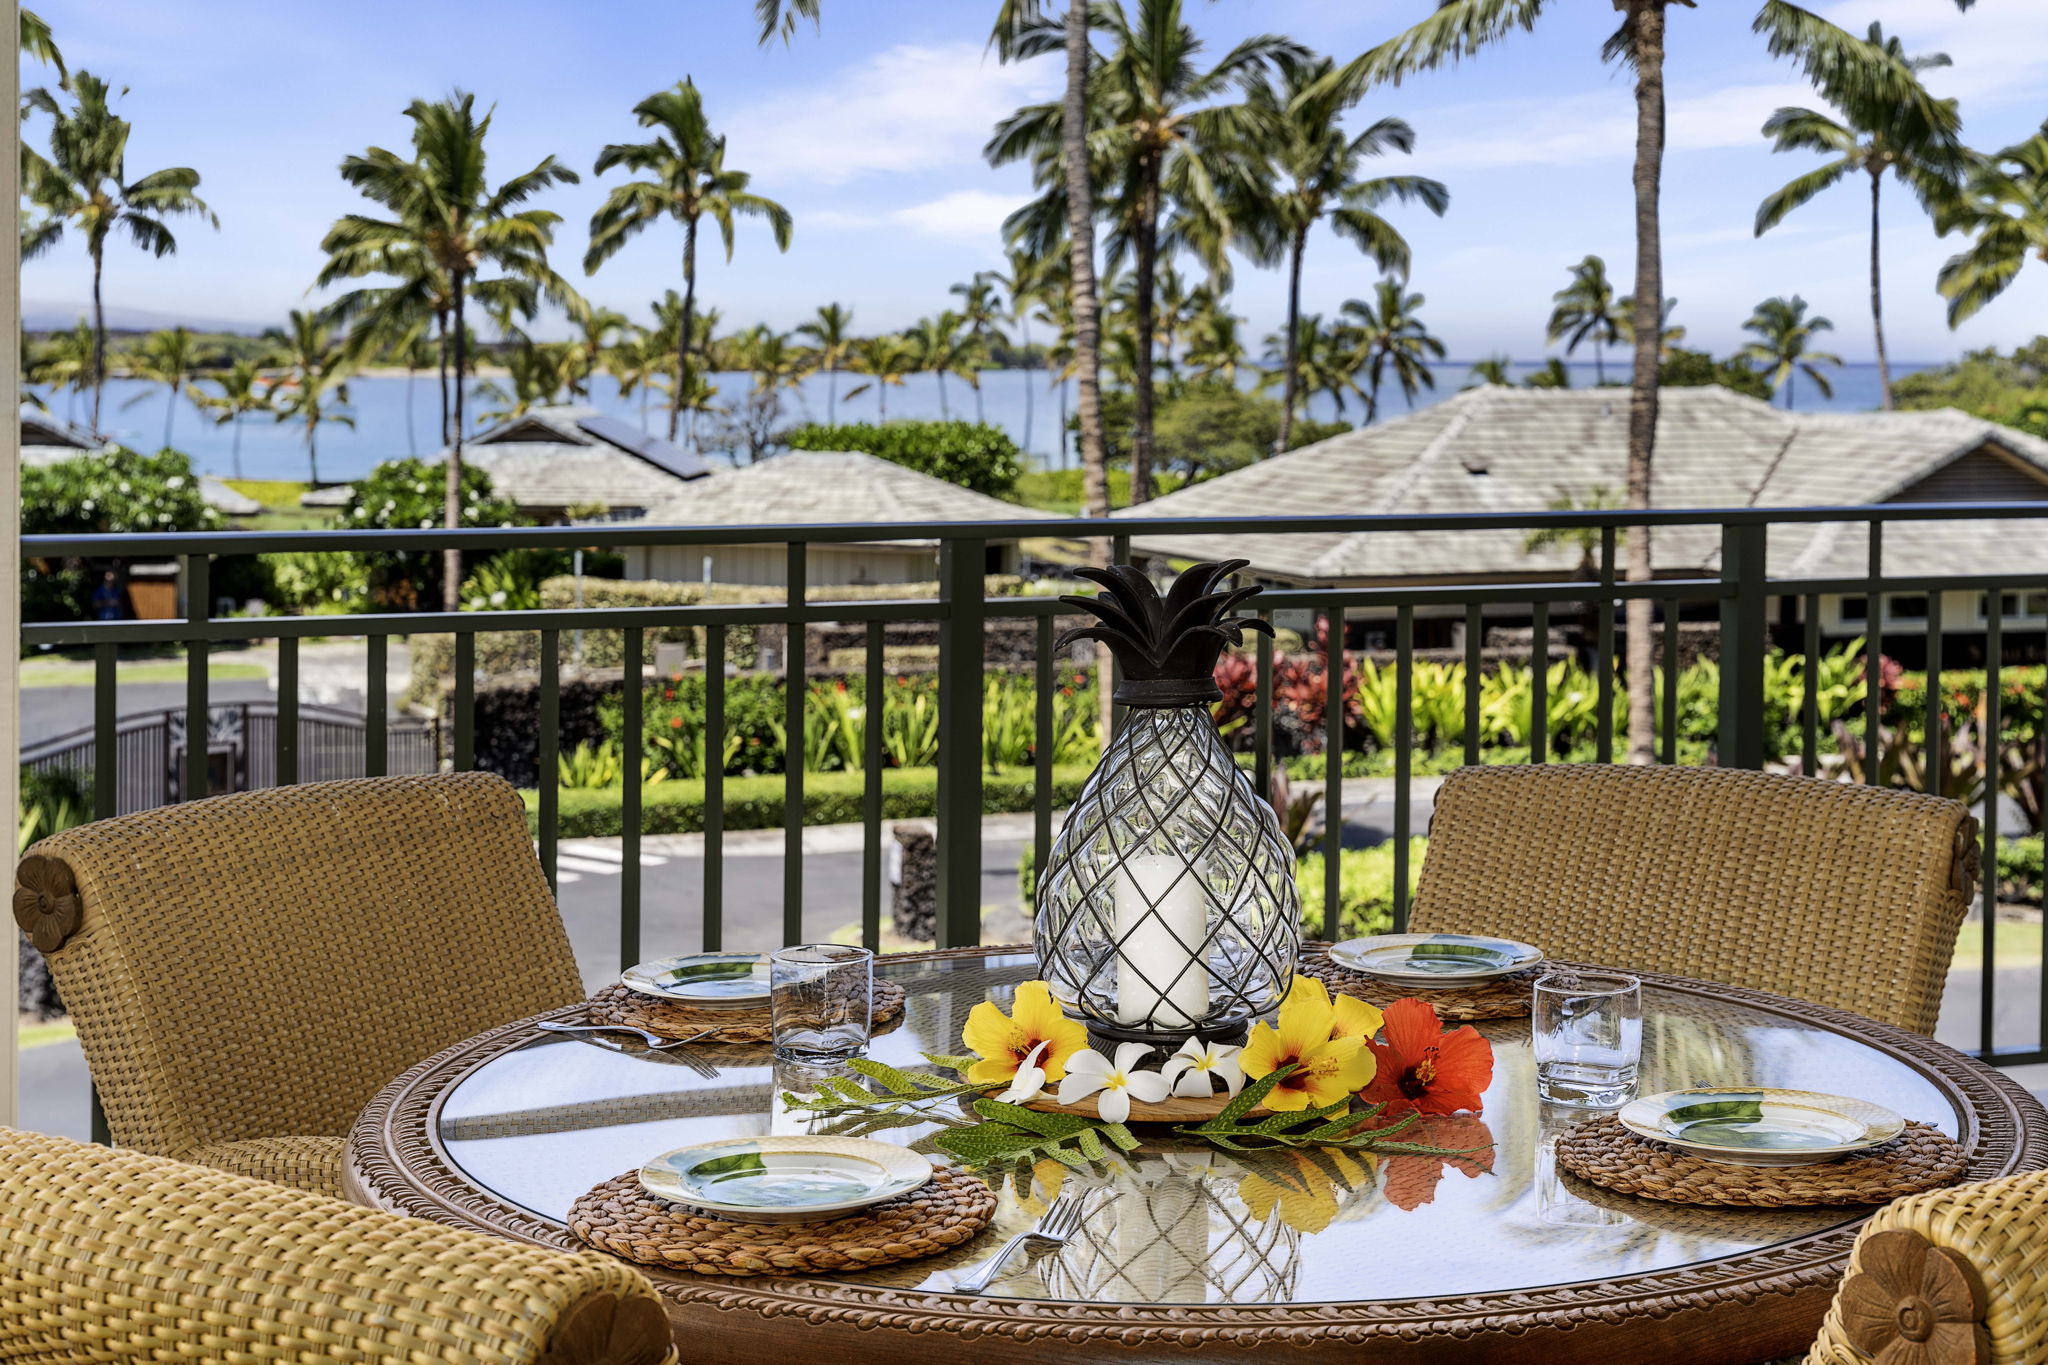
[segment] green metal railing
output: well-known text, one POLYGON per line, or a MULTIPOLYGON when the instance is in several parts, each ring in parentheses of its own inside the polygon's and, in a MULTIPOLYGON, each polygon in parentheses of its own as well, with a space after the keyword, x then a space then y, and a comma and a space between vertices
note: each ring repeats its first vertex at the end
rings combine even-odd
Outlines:
MULTIPOLYGON (((942 946, 973 944, 980 938, 983 630, 991 619, 1035 621, 1038 735, 1051 736, 1055 616, 1067 612, 1054 597, 984 596, 987 544, 1028 539, 1110 537, 1114 557, 1126 557, 1133 537, 1598 529, 1600 541, 1595 579, 1273 589, 1257 601, 1261 614, 1320 613, 1327 616, 1325 907, 1339 906, 1344 727, 1342 636, 1347 615, 1391 613, 1397 689, 1393 849, 1396 926, 1406 922, 1415 638, 1418 615, 1464 621, 1464 760, 1480 762, 1480 652, 1486 608, 1527 608, 1532 624, 1532 760, 1547 761, 1551 613, 1565 604, 1592 604, 1598 621, 1593 656, 1599 698, 1596 758, 1614 757, 1615 611, 1634 599, 1652 602, 1666 661, 1678 659, 1680 615, 1718 618, 1721 671, 1716 755, 1724 766, 1761 767, 1766 758, 1764 671, 1773 601, 1803 603, 1807 690, 1800 712, 1802 770, 1813 771, 1819 745, 1816 679, 1822 597, 1860 594, 1867 603, 1868 658, 1879 657, 1886 595, 1926 595, 1929 665, 1942 662, 1942 591, 1986 593, 1989 733, 1999 724, 2001 649, 2016 640, 2003 621, 2001 593, 2048 588, 2048 573, 1888 576, 1881 562, 1886 523, 2048 518, 2048 503, 1985 503, 1836 508, 1539 512, 1491 515, 957 522, 743 527, 590 526, 483 530, 332 531, 23 537, 25 559, 178 558, 190 606, 184 620, 25 624, 20 637, 28 648, 89 649, 95 662, 95 727, 102 736, 115 732, 116 651, 120 645, 187 647, 186 714, 208 713, 208 645, 274 639, 278 658, 277 781, 297 781, 299 643, 309 637, 362 636, 367 640, 365 771, 381 772, 386 750, 385 660, 392 635, 453 635, 452 764, 460 771, 476 764, 476 634, 531 631, 540 635, 538 853, 551 885, 557 883, 559 804, 556 774, 561 629, 621 631, 627 679, 642 675, 649 629, 702 627, 706 660, 703 947, 721 947, 725 922, 722 801, 727 631, 738 626, 785 625, 794 647, 806 625, 827 621, 865 625, 864 675, 872 697, 884 683, 883 629, 891 622, 936 622, 939 630, 937 787, 938 935, 942 946), (808 601, 796 591, 783 603, 300 617, 210 618, 212 559, 288 551, 367 552, 764 544, 785 546, 789 583, 804 583, 810 545, 929 539, 940 543, 937 599, 808 601), (1770 578, 1765 539, 1772 525, 1847 523, 1869 529, 1867 573, 1844 579, 1770 578), (1617 573, 1617 541, 1627 526, 1719 528, 1722 552, 1717 576, 1625 583, 1617 573)), ((805 661, 802 647, 785 649, 787 739, 781 932, 785 942, 802 939, 805 661)), ((883 797, 880 725, 865 726, 862 928, 870 945, 879 939, 883 797)), ((629 755, 624 801, 619 956, 628 965, 641 957, 640 791, 629 755)), ((1994 1046, 1996 875, 1986 875, 1981 1052, 2004 1064, 2048 1059, 2048 1032, 2020 1050, 1994 1046)), ((1273 645, 1259 636, 1251 766, 1265 791, 1274 765, 1273 645)), ((1037 744, 1031 846, 1043 868, 1053 835, 1051 744, 1037 744)), ((1666 686, 1657 722, 1659 758, 1677 761, 1677 687, 1666 686)), ((114 744, 96 747, 95 816, 112 815, 114 744)), ((207 793, 206 746, 187 747, 186 797, 207 793)), ((1882 739, 1870 707, 1862 718, 1867 772, 1877 773, 1882 739)), ((640 734, 642 688, 624 686, 624 734, 640 734)), ((1997 801, 1986 803, 1985 867, 1996 868, 1997 801)), ((2048 975, 2042 975, 2043 1018, 2048 1021, 2048 975)))

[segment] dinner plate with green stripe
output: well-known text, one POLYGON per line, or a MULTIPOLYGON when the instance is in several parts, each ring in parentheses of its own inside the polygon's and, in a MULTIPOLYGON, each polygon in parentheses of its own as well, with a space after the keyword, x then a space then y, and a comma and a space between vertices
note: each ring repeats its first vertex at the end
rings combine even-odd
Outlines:
POLYGON ((1339 966, 1400 986, 1442 989, 1481 983, 1510 975, 1543 960, 1541 949, 1518 941, 1472 935, 1408 933, 1370 936, 1335 943, 1329 951, 1330 959, 1339 966))
POLYGON ((1629 1131, 1703 1158, 1734 1165, 1792 1166, 1821 1164, 1890 1141, 1900 1135, 1906 1125, 1897 1113, 1868 1101, 1810 1091, 1770 1088, 1708 1087, 1667 1092, 1634 1100, 1620 1109, 1616 1118, 1629 1131))

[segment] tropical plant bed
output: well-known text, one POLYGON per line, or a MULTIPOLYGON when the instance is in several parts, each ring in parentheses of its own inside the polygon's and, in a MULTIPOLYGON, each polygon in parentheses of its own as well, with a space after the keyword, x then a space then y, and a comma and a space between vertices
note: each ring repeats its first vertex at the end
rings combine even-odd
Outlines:
MULTIPOLYGON (((784 822, 786 777, 778 775, 727 777, 723 784, 723 829, 729 831, 782 828, 784 822)), ((642 834, 699 833, 704 829, 704 794, 701 780, 670 780, 643 787, 640 827, 642 834)), ((865 774, 859 772, 806 773, 804 781, 804 824, 811 825, 859 823, 864 817, 865 774)), ((559 832, 562 837, 588 838, 615 837, 623 834, 622 788, 566 789, 559 793, 559 832)), ((929 818, 937 813, 936 768, 884 769, 882 817, 889 820, 929 818)), ((982 814, 1030 812, 1037 795, 1036 774, 1027 768, 982 774, 982 814)), ((1073 765, 1054 768, 1051 797, 1055 809, 1073 803, 1091 770, 1088 766, 1073 765)), ((531 830, 539 834, 538 791, 523 791, 531 830)))

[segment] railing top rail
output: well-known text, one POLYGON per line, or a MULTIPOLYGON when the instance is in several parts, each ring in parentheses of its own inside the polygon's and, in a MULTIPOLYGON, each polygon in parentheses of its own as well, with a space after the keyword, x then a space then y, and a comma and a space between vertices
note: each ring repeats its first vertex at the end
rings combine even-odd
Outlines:
POLYGON ((1820 507, 1537 510, 1489 513, 1436 513, 1245 517, 1135 517, 829 524, 774 524, 698 526, 615 523, 579 526, 394 530, 231 531, 22 536, 23 557, 127 557, 194 554, 252 554, 361 548, 388 551, 475 548, 573 548, 595 546, 674 546, 780 543, 872 543, 899 540, 961 540, 1372 532, 1527 530, 1549 527, 1726 526, 1835 522, 1880 522, 2048 517, 2048 502, 1978 502, 1820 507))

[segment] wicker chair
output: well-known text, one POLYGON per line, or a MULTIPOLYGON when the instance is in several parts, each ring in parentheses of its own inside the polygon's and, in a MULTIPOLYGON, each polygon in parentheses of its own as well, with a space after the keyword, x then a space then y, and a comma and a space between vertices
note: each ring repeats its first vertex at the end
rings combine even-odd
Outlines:
POLYGON ((1925 1034, 1933 1032, 1955 936, 1975 886, 1979 859, 1976 822, 1959 802, 1917 794, 1741 770, 1562 764, 1465 768, 1447 777, 1439 791, 1411 921, 1417 932, 1480 932, 1528 939, 1556 958, 1647 969, 1759 988, 1880 1019, 1925 1034))
POLYGON ((644 1277, 615 1259, 528 1247, 167 1159, 0 1128, 0 1218, 8 1230, 8 1254, 0 1262, 0 1363, 208 1361, 433 1361, 445 1365, 656 1365, 676 1359, 665 1314, 644 1277))
POLYGON ((2048 1245, 2041 1232, 2048 1219, 2048 1172, 2033 1172, 1975 1185, 1966 1185, 1903 1198, 1876 1212, 1859 1235, 1848 1274, 1806 1359, 1809 1365, 1870 1365, 1871 1360, 1922 1360, 1934 1365, 2030 1365, 2048 1358, 2048 1245))
POLYGON ((583 995, 569 943, 531 845, 522 802, 509 784, 487 774, 355 780, 278 788, 166 807, 77 827, 35 844, 16 871, 15 916, 43 952, 74 1021, 117 1145, 338 1195, 344 1137, 363 1106, 393 1077, 452 1042, 516 1018, 574 1003, 583 995))

